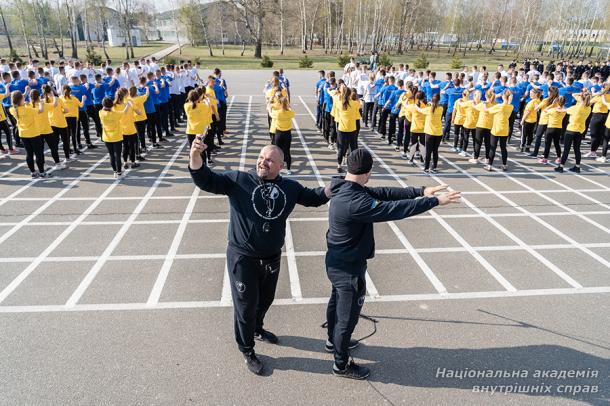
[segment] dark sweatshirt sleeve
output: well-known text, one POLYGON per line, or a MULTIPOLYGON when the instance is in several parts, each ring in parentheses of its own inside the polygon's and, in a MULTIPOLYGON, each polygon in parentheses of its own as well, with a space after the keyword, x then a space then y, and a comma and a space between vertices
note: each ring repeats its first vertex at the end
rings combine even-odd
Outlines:
POLYGON ((299 194, 297 198, 297 203, 304 206, 309 207, 317 207, 326 204, 329 200, 325 193, 324 188, 325 187, 321 187, 313 189, 302 186, 300 183, 297 183, 299 188, 299 194))
POLYGON ((368 196, 351 202, 350 206, 351 212, 351 216, 355 221, 367 223, 374 222, 382 222, 398 220, 417 215, 427 211, 433 208, 439 204, 437 197, 425 197, 417 199, 408 199, 393 201, 381 201, 368 196))
POLYGON ((238 173, 237 171, 229 171, 222 173, 217 173, 211 170, 205 164, 199 170, 193 170, 189 167, 192 178, 195 184, 202 190, 216 194, 230 195, 236 184, 238 173))
POLYGON ((412 199, 423 196, 424 188, 426 187, 407 187, 403 188, 395 187, 378 187, 368 188, 367 186, 366 191, 375 199, 383 201, 393 201, 407 199, 412 199))

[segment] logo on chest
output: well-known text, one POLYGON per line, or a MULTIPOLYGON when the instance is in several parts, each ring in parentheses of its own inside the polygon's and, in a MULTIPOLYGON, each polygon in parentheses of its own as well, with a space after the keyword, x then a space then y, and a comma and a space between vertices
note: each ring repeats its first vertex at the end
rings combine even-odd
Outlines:
POLYGON ((251 198, 254 210, 260 217, 266 220, 274 220, 281 216, 285 209, 286 205, 286 196, 283 190, 273 183, 264 183, 259 185, 253 190, 251 198))

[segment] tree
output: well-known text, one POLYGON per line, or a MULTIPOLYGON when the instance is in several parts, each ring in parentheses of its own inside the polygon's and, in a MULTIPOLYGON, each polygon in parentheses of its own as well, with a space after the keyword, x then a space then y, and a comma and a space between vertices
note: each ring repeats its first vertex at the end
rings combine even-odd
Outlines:
POLYGON ((3 7, 0 7, 0 17, 2 21, 4 31, 6 35, 10 54, 13 55, 15 51, 14 50, 12 42, 10 33, 8 29, 3 10, 3 7))
POLYGON ((255 49, 254 58, 262 58, 263 29, 265 25, 265 19, 269 6, 265 0, 231 0, 239 15, 242 22, 250 34, 251 37, 255 44, 255 49))

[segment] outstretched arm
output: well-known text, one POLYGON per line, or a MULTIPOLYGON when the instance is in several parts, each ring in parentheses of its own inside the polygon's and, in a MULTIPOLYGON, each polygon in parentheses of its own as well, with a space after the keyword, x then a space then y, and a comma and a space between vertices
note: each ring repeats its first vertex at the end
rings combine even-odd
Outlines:
POLYGON ((237 172, 217 173, 213 171, 203 164, 203 160, 202 155, 207 146, 203 142, 202 137, 198 135, 193 142, 190 152, 190 157, 189 170, 195 184, 202 190, 216 194, 230 195, 236 183, 237 172))

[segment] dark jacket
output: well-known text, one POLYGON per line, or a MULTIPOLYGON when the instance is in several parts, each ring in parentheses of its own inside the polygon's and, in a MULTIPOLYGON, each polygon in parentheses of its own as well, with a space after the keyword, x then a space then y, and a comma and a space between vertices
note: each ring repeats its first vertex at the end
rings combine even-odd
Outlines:
POLYGON ((329 212, 329 228, 327 232, 327 261, 334 262, 361 262, 374 256, 374 240, 373 223, 404 219, 427 211, 438 205, 438 199, 434 197, 423 197, 424 187, 414 188, 379 187, 371 188, 340 178, 334 178, 331 184, 332 196, 329 212))
POLYGON ((262 181, 255 172, 229 171, 218 173, 211 170, 206 166, 202 166, 199 170, 194 171, 189 168, 194 183, 203 190, 216 194, 223 194, 229 196, 230 208, 230 220, 228 232, 229 245, 242 255, 260 258, 269 258, 279 254, 284 243, 286 224, 287 219, 297 203, 306 206, 321 206, 328 201, 323 188, 310 189, 293 180, 285 179, 280 176, 271 181, 262 181))

